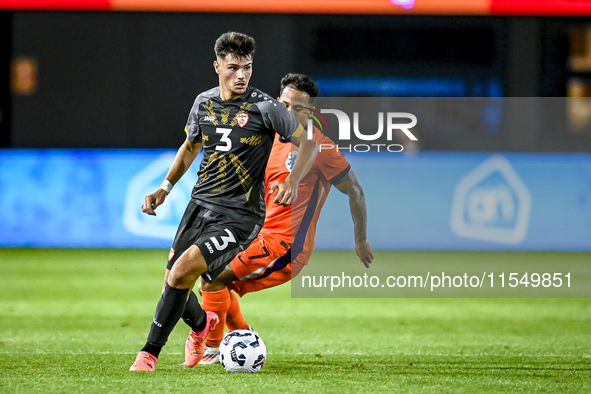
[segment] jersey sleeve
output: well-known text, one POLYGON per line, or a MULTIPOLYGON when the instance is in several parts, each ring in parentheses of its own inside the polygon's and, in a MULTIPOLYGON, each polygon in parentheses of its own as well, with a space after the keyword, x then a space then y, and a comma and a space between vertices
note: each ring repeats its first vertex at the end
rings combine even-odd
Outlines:
POLYGON ((185 128, 185 132, 188 140, 194 143, 198 143, 202 142, 202 138, 201 131, 199 125, 199 106, 202 101, 199 95, 195 101, 189 115, 185 128))
MULTIPOLYGON (((318 155, 316 162, 319 166, 320 170, 329 182, 334 185, 338 184, 351 170, 351 166, 342 154, 342 153, 334 149, 323 149, 318 155)), ((319 144, 333 145, 332 141, 325 136, 317 129, 315 129, 314 132, 315 141, 319 144)))
POLYGON ((304 129, 295 116, 281 103, 275 100, 270 99, 257 103, 260 110, 265 126, 273 130, 287 140, 294 142, 302 133, 304 129))

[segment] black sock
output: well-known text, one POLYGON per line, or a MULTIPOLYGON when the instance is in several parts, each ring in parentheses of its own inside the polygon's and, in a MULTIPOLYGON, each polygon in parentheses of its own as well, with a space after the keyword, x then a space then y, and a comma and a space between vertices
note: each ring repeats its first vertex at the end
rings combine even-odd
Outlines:
POLYGON ((183 321, 194 331, 199 332, 206 328, 206 314, 203 310, 198 301, 196 294, 193 292, 191 292, 187 301, 182 317, 183 321))
POLYGON ((147 342, 143 350, 148 352, 158 358, 160 351, 167 341, 170 334, 183 313, 187 302, 187 296, 190 289, 179 289, 171 287, 167 284, 157 305, 155 315, 149 333, 147 342), (154 354, 153 352, 159 353, 154 354))
POLYGON ((149 342, 146 343, 146 344, 141 350, 149 353, 153 355, 154 357, 158 358, 163 346, 155 345, 149 342))

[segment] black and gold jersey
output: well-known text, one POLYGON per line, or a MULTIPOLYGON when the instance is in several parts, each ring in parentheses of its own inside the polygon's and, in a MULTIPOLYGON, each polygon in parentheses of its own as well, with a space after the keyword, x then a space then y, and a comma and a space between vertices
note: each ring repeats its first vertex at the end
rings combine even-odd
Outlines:
POLYGON ((203 157, 198 174, 198 181, 191 194, 197 203, 216 212, 232 216, 248 215, 262 221, 265 215, 264 200, 264 173, 276 133, 289 140, 299 137, 303 129, 295 116, 281 103, 255 88, 249 87, 243 95, 236 100, 224 101, 220 98, 220 88, 216 87, 199 95, 196 99, 189 116, 185 130, 190 141, 203 144, 203 157))

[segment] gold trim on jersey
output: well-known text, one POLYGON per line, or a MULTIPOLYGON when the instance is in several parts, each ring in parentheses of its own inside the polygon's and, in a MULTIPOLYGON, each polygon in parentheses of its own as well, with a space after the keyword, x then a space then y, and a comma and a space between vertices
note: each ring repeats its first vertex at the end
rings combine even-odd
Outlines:
POLYGON ((232 127, 236 125, 237 123, 237 115, 242 112, 247 113, 248 113, 253 106, 253 103, 245 102, 244 102, 239 109, 237 113, 234 117, 233 120, 230 125, 232 127))
POLYGON ((230 153, 229 155, 231 162, 234 166, 236 170, 236 174, 237 174, 241 182, 244 191, 246 196, 247 201, 249 201, 252 190, 253 179, 248 172, 248 171, 243 165, 239 158, 235 154, 230 153))
POLYGON ((211 195, 216 195, 221 194, 225 191, 226 187, 226 172, 228 163, 225 155, 220 155, 218 162, 218 173, 216 177, 217 180, 213 187, 211 191, 211 195))
POLYGON ((217 126, 219 123, 215 112, 213 108, 213 103, 212 99, 209 99, 209 100, 203 103, 203 106, 208 113, 209 116, 213 117, 213 120, 210 122, 215 126, 217 126))
POLYGON ((221 121, 224 125, 225 124, 229 121, 228 120, 230 113, 230 108, 226 107, 221 109, 221 121))
POLYGON ((261 143, 265 135, 263 134, 257 134, 259 135, 255 135, 248 137, 242 138, 241 137, 240 142, 248 145, 257 145, 261 143))
POLYGON ((214 152, 209 158, 208 161, 203 169, 202 173, 199 177, 199 184, 203 182, 207 179, 209 169, 218 156, 218 152, 214 152))
POLYGON ((203 141, 209 141, 209 136, 204 134, 202 134, 202 137, 203 141))

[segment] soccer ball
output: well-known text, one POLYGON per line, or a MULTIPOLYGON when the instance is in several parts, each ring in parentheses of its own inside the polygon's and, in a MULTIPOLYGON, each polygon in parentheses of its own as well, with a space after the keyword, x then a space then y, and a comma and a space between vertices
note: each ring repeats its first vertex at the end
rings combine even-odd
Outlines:
POLYGON ((237 330, 226 333, 220 345, 220 361, 225 370, 229 372, 258 372, 262 367, 266 359, 266 347, 263 341, 257 333, 249 330, 237 330))

